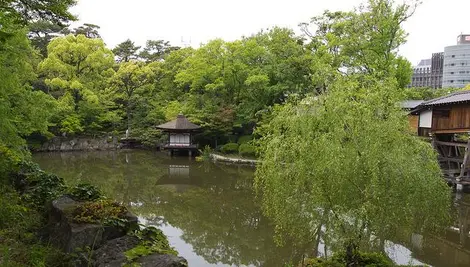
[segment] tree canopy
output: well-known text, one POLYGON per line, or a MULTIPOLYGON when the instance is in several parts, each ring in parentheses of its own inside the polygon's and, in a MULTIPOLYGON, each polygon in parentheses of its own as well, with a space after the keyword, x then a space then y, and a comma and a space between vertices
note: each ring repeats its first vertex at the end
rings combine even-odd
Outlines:
POLYGON ((311 40, 317 59, 314 64, 331 71, 328 77, 317 77, 322 94, 293 99, 289 104, 276 107, 270 121, 262 127, 260 143, 262 163, 256 174, 256 186, 262 198, 265 211, 274 221, 280 234, 319 241, 319 236, 333 248, 352 250, 357 247, 368 249, 373 239, 383 244, 391 233, 436 230, 447 221, 450 204, 450 191, 442 178, 436 155, 430 144, 417 139, 409 132, 404 113, 398 104, 403 96, 402 91, 403 81, 397 68, 402 60, 397 53, 406 36, 400 25, 414 12, 413 6, 395 5, 392 1, 380 0, 369 0, 368 4, 352 12, 328 13, 313 20, 318 26, 319 31, 311 40))

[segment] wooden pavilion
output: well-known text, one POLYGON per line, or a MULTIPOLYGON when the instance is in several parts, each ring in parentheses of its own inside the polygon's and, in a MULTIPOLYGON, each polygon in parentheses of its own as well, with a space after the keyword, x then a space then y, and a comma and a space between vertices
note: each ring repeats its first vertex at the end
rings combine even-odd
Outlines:
POLYGON ((470 184, 470 91, 462 91, 424 102, 410 113, 419 116, 418 125, 418 135, 423 136, 431 136, 433 146, 439 154, 439 159, 444 175, 449 182, 463 184, 470 184))
POLYGON ((183 114, 179 114, 175 120, 159 125, 155 128, 159 129, 168 134, 168 139, 167 143, 163 144, 162 147, 163 149, 168 150, 170 155, 173 155, 175 151, 187 151, 190 156, 194 155, 198 148, 196 144, 193 144, 193 139, 194 133, 199 132, 201 127, 197 125, 190 122, 183 114))

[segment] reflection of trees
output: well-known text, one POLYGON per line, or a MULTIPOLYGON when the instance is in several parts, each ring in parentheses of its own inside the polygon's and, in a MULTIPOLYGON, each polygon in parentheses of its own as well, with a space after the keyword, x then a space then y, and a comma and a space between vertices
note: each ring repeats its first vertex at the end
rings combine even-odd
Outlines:
POLYGON ((213 166, 209 171, 203 167, 196 171, 202 171, 201 175, 206 174, 204 183, 199 187, 179 193, 161 188, 157 189, 160 201, 153 212, 163 216, 163 221, 183 230, 183 240, 192 245, 196 253, 210 263, 220 262, 224 264, 266 266, 282 266, 282 263, 291 258, 291 254, 296 250, 294 244, 289 244, 282 248, 277 247, 273 239, 274 232, 269 222, 262 214, 259 207, 254 200, 254 195, 251 189, 252 177, 252 170, 240 169, 223 166, 213 166))
POLYGON ((183 159, 176 158, 172 159, 148 152, 135 151, 129 152, 115 152, 69 153, 62 153, 60 158, 56 157, 51 158, 46 154, 36 154, 35 158, 42 168, 64 177, 68 183, 88 182, 99 187, 109 196, 125 203, 136 213, 155 222, 163 217, 163 222, 183 230, 182 239, 192 245, 196 253, 211 263, 221 262, 225 264, 265 266, 278 266, 292 258, 294 263, 299 261, 299 256, 304 250, 288 240, 283 248, 277 247, 273 239, 274 231, 269 222, 262 214, 252 191, 253 173, 254 169, 248 167, 219 165, 189 162, 187 158, 183 159), (190 168, 189 177, 185 177, 184 172, 173 176, 169 169, 169 165, 184 165, 190 168))
POLYGON ((408 247, 412 248, 414 257, 424 262, 433 266, 444 266, 461 267, 468 266, 470 261, 470 238, 469 234, 470 224, 470 195, 457 195, 463 199, 457 199, 454 206, 454 212, 453 225, 445 230, 441 235, 413 235, 408 244, 408 247))

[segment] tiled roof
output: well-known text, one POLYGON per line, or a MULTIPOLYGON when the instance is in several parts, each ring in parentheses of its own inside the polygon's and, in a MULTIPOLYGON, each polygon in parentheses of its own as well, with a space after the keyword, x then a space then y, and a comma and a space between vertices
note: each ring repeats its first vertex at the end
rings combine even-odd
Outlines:
POLYGON ((441 97, 430 100, 422 103, 421 106, 432 106, 436 105, 449 104, 463 102, 470 101, 470 90, 465 90, 467 91, 462 91, 451 94, 441 97))
POLYGON ((406 100, 402 102, 401 103, 401 107, 404 109, 413 109, 417 107, 425 101, 423 100, 406 100))
POLYGON ((176 117, 178 118, 174 120, 160 125, 156 126, 156 128, 166 130, 193 130, 200 129, 200 126, 194 124, 187 120, 187 119, 184 115, 180 114, 176 117))

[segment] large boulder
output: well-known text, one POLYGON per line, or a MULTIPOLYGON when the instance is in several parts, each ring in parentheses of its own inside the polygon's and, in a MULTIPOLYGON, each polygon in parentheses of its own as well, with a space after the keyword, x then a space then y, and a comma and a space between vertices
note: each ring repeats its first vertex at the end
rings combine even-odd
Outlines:
POLYGON ((99 224, 80 224, 74 223, 70 217, 70 213, 77 207, 84 204, 82 202, 78 202, 67 196, 62 196, 52 202, 52 206, 50 211, 48 227, 49 231, 49 236, 51 243, 62 249, 63 251, 68 253, 98 248, 107 241, 116 238, 124 236, 130 227, 137 227, 138 220, 137 217, 128 212, 125 217, 127 221, 126 226, 107 226, 99 224))
MULTIPOLYGON (((123 266, 127 263, 127 259, 125 255, 125 252, 135 247, 139 244, 139 239, 134 236, 125 236, 107 242, 93 253, 93 266, 100 267, 119 267, 123 266)), ((147 267, 188 267, 187 261, 184 258, 172 255, 164 254, 152 254, 150 255, 141 257, 134 261, 140 265, 138 266, 147 267)))

